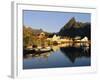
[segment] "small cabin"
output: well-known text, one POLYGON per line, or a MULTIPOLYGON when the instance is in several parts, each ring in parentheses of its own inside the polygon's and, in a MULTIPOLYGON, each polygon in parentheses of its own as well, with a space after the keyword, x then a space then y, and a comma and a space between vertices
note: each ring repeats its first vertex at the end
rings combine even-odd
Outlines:
POLYGON ((39 37, 39 39, 45 38, 45 33, 43 32, 41 32, 38 37, 39 37))
POLYGON ((52 41, 56 41, 60 40, 60 36, 58 36, 54 35, 52 39, 52 41))

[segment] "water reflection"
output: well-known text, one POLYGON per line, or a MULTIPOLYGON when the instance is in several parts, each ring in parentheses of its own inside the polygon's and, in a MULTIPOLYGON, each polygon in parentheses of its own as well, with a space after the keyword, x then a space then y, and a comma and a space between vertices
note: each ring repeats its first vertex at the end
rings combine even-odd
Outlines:
MULTIPOLYGON (((41 68, 56 67, 54 66, 50 66, 52 65, 59 64, 55 66, 59 66, 61 67, 68 66, 77 66, 77 64, 81 66, 82 65, 90 65, 90 56, 91 56, 90 52, 91 54, 90 50, 91 52, 90 48, 90 44, 88 45, 84 45, 84 43, 65 43, 67 44, 54 45, 56 46, 52 45, 51 48, 52 46, 52 51, 47 52, 43 53, 39 53, 31 52, 26 55, 24 55, 24 64, 22 65, 26 66, 28 64, 27 60, 31 61, 29 62, 33 61, 34 63, 32 66, 33 69, 34 67, 34 66, 41 68), (33 59, 39 59, 41 60, 39 61, 41 65, 38 64, 37 66, 35 65, 36 61, 33 59), (59 58, 59 60, 53 62, 53 60, 57 58, 58 56, 59 58), (84 58, 85 59, 83 63, 81 60, 81 58, 84 58), (44 60, 44 59, 46 60, 42 63, 41 61, 44 60), (64 63, 59 61, 65 61, 64 63), (80 60, 76 62, 77 59, 78 59, 80 60), (47 63, 48 63, 48 65, 44 64, 47 63), (41 67, 41 66, 45 66, 46 67, 41 67), (88 62, 87 60, 88 58, 88 62), (52 64, 51 62, 52 60, 52 64), (66 63, 67 61, 67 65, 66 63), (63 65, 65 66, 62 66, 63 65)), ((28 66, 29 67, 24 67, 26 68, 30 67, 28 66)))
POLYGON ((24 55, 24 58, 30 58, 28 59, 33 58, 47 58, 53 53, 51 52, 47 52, 45 53, 41 53, 43 54, 39 53, 38 54, 36 53, 31 53, 24 55))
POLYGON ((85 51, 85 49, 84 51, 85 47, 83 49, 83 47, 78 48, 74 47, 64 47, 60 48, 60 49, 64 55, 68 57, 71 62, 74 63, 76 58, 85 57, 90 57, 90 49, 88 48, 89 49, 85 51))

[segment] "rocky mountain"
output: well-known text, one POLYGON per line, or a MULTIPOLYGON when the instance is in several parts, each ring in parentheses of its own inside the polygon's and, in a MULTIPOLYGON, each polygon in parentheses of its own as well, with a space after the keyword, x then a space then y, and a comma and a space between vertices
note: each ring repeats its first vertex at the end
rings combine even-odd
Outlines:
POLYGON ((80 36, 82 37, 87 36, 90 40, 90 35, 91 37, 90 32, 91 32, 90 29, 91 26, 90 23, 86 22, 88 23, 77 22, 73 16, 68 22, 69 23, 67 23, 62 27, 58 33, 58 35, 62 36, 66 36, 73 37, 80 36))

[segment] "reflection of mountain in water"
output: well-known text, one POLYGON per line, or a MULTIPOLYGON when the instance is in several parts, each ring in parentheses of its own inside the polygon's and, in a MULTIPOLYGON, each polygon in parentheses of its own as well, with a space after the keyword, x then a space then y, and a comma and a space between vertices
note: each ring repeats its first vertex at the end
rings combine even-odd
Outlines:
POLYGON ((60 49, 63 54, 68 57, 71 62, 74 63, 76 58, 85 57, 90 57, 90 48, 87 49, 87 47, 82 47, 78 48, 74 47, 61 47, 60 49), (85 50, 86 49, 88 50, 85 50))

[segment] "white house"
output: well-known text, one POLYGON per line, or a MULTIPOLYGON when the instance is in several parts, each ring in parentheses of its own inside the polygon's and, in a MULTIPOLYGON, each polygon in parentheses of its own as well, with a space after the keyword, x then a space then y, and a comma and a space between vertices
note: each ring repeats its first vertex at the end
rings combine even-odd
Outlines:
POLYGON ((58 36, 54 35, 52 39, 52 41, 59 41, 60 40, 60 36, 58 36))

